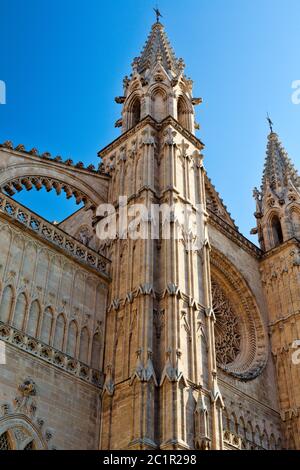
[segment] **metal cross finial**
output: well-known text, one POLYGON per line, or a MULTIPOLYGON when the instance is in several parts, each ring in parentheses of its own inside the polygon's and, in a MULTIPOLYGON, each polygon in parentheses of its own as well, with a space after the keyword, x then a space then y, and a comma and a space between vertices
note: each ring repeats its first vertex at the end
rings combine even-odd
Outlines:
POLYGON ((267 116, 267 120, 269 124, 271 133, 273 133, 273 125, 274 125, 268 113, 267 116))
POLYGON ((155 8, 153 8, 154 11, 156 15, 157 24, 158 23, 160 22, 160 19, 158 18, 163 17, 160 12, 158 8, 158 6, 155 8))

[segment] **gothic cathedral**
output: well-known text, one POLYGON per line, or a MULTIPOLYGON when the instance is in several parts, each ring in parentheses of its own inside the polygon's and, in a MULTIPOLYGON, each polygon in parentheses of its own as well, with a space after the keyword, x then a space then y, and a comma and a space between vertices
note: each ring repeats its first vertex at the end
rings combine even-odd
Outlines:
POLYGON ((177 59, 158 18, 151 31, 141 55, 134 60, 131 75, 123 80, 123 94, 115 99, 122 106, 122 115, 115 125, 121 128, 121 136, 99 152, 99 169, 59 158, 7 141, 0 146, 0 344, 3 359, 0 368, 0 449, 160 449, 164 450, 275 449, 300 449, 300 362, 296 347, 300 337, 300 178, 272 127, 268 138, 267 153, 261 189, 255 191, 257 227, 252 232, 258 234, 260 247, 255 246, 240 233, 205 170, 203 158, 204 145, 196 136, 195 108, 202 100, 193 96, 193 82, 185 76, 183 59, 177 59), (121 217, 123 195, 129 208, 140 205, 149 209, 143 224, 151 224, 151 207, 155 205, 186 206, 191 214, 200 205, 201 247, 190 251, 185 237, 174 237, 175 232, 187 233, 175 214, 170 215, 170 237, 126 237, 123 232, 103 240, 97 236, 97 227, 102 219, 96 213, 100 205, 109 204, 115 208, 117 220, 121 217), (13 199, 17 191, 43 188, 74 199, 82 208, 60 223, 50 223, 13 199))

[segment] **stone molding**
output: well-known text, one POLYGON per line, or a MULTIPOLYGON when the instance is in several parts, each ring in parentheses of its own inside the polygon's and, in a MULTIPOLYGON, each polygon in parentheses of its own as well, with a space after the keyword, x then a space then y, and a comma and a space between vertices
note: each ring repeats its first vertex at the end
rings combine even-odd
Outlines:
POLYGON ((208 222, 222 232, 225 236, 244 249, 251 255, 258 259, 262 258, 263 251, 246 238, 240 233, 220 217, 213 212, 213 211, 208 208, 209 217, 208 222))
POLYGON ((175 296, 181 299, 188 304, 188 306, 192 308, 196 311, 204 311, 204 306, 200 304, 197 300, 190 296, 184 293, 179 287, 174 284, 169 283, 166 287, 162 292, 155 292, 152 286, 148 284, 138 286, 132 291, 127 293, 124 297, 120 298, 116 298, 112 300, 108 308, 108 312, 113 310, 117 311, 125 307, 127 303, 131 304, 136 298, 144 296, 150 296, 157 300, 161 300, 168 296, 175 296))
POLYGON ((102 388, 103 384, 103 375, 100 371, 93 369, 77 360, 57 350, 51 346, 45 344, 39 340, 32 337, 0 321, 0 339, 23 352, 25 351, 32 356, 41 360, 81 380, 99 388, 102 388))
POLYGON ((186 129, 180 125, 178 121, 177 121, 171 116, 166 117, 161 123, 158 123, 149 115, 143 119, 134 127, 126 132, 116 139, 110 144, 98 152, 98 157, 102 158, 126 142, 139 131, 148 125, 151 125, 155 130, 160 131, 171 125, 174 129, 178 131, 188 140, 200 150, 203 150, 204 144, 197 138, 186 129))

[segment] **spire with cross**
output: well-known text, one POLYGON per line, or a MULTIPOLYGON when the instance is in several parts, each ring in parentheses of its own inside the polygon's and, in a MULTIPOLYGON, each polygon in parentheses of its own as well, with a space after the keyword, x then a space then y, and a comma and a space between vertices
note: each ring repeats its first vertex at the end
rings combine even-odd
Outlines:
POLYGON ((267 116, 267 121, 268 121, 271 133, 273 133, 273 125, 274 125, 268 113, 267 116))
POLYGON ((163 17, 162 14, 161 14, 159 9, 157 5, 156 8, 153 9, 156 15, 156 20, 158 24, 160 21, 160 16, 161 18, 163 17))

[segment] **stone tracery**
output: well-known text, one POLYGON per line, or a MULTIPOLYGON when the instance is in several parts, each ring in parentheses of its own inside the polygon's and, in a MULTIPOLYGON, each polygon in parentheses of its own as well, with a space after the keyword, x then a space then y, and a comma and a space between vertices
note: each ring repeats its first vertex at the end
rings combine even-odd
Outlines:
POLYGON ((213 308, 217 320, 215 329, 216 351, 217 362, 221 366, 232 363, 237 357, 240 351, 241 336, 237 317, 229 301, 226 297, 222 290, 214 280, 212 283, 213 308))
POLYGON ((250 380, 256 377, 260 374, 266 363, 267 353, 267 347, 265 331, 259 311, 254 298, 248 286, 241 275, 224 255, 213 249, 211 255, 212 282, 213 292, 213 306, 215 310, 216 322, 215 335, 217 359, 219 367, 231 375, 242 380, 250 380))
POLYGON ((1 435, 0 436, 0 450, 11 450, 12 448, 8 433, 6 432, 1 435))

